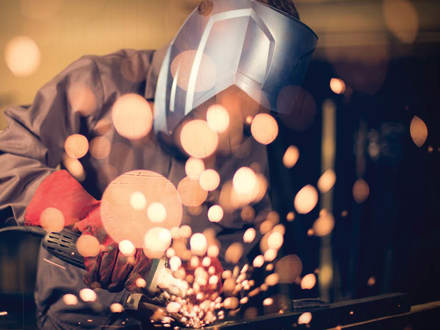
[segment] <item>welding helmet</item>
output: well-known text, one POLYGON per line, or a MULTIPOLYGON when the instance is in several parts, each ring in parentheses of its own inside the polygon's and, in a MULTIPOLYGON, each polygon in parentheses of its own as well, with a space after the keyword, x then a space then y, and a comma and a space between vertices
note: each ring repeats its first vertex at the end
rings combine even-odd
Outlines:
POLYGON ((156 133, 164 133, 169 136, 184 118, 200 105, 234 84, 257 102, 269 110, 277 112, 277 97, 283 87, 290 85, 300 85, 304 77, 308 64, 317 42, 317 36, 309 27, 293 17, 256 0, 205 0, 188 17, 167 49, 158 77, 155 95, 154 129, 156 133))

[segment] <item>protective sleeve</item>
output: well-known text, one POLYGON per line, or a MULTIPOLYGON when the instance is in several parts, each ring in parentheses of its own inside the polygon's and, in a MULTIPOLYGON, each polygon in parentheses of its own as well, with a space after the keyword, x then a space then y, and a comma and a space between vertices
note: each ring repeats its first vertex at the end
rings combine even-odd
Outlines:
POLYGON ((96 109, 101 109, 103 94, 101 81, 97 66, 91 56, 85 56, 73 63, 38 91, 31 106, 12 106, 5 109, 4 113, 8 126, 0 134, 0 210, 4 211, 9 208, 17 222, 22 224, 24 220, 24 212, 35 191, 44 178, 54 171, 61 161, 64 153, 64 143, 68 135, 80 132, 80 123, 85 121, 89 124, 98 115, 96 109))

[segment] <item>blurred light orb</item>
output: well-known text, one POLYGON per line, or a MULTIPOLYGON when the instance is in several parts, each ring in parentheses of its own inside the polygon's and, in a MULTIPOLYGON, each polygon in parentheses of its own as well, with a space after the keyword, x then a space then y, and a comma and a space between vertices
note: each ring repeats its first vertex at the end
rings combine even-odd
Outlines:
POLYGON ((201 233, 194 233, 191 237, 190 241, 190 245, 191 251, 194 255, 203 256, 205 253, 207 249, 207 245, 208 243, 206 237, 201 233))
POLYGON ((123 306, 119 303, 112 303, 110 306, 110 311, 113 313, 122 313, 124 310, 123 306))
POLYGON ((109 156, 111 149, 111 144, 109 140, 105 137, 103 136, 100 136, 93 138, 90 143, 90 147, 89 150, 91 155, 95 158, 101 160, 106 158, 109 156))
POLYGON ((274 260, 276 258, 277 254, 277 250, 276 249, 268 248, 264 253, 264 260, 270 262, 274 260))
POLYGON ((144 244, 144 252, 147 257, 154 258, 160 258, 171 244, 171 234, 169 230, 165 228, 161 227, 153 227, 145 233, 144 244))
POLYGON ((218 173, 218 172, 213 169, 208 169, 203 171, 200 175, 199 180, 200 185, 203 189, 207 191, 211 191, 216 190, 220 183, 220 177, 218 173))
POLYGON ((147 201, 143 193, 139 191, 134 191, 130 196, 130 205, 136 210, 142 210, 146 208, 147 201))
POLYGON ((242 256, 243 254, 243 247, 241 243, 237 242, 234 242, 236 243, 232 243, 226 250, 225 255, 225 260, 230 263, 233 264, 237 264, 242 256))
POLYGON ((337 78, 331 78, 330 83, 330 89, 336 94, 342 94, 345 92, 346 88, 345 82, 341 79, 337 78))
POLYGON ((163 204, 159 202, 154 202, 149 205, 147 210, 147 214, 150 220, 151 221, 156 223, 165 221, 167 216, 167 212, 163 204))
POLYGON ((78 300, 76 296, 72 294, 65 294, 63 297, 63 302, 67 305, 76 305, 78 302, 78 300))
POLYGON ((269 306, 273 304, 273 298, 269 297, 267 299, 266 297, 263 301, 263 305, 265 306, 269 306))
POLYGON ((282 161, 284 166, 287 168, 292 168, 297 162, 299 158, 299 150, 296 146, 290 145, 286 150, 283 156, 283 157, 282 161))
POLYGON ((227 297, 224 301, 224 303, 223 304, 226 309, 228 309, 232 310, 237 308, 239 304, 239 301, 237 297, 227 297))
POLYGON ((218 222, 222 220, 224 213, 222 207, 219 205, 212 205, 208 210, 208 219, 212 222, 218 222))
POLYGON ((201 174, 205 169, 205 166, 203 160, 197 158, 191 157, 186 161, 185 166, 185 172, 188 177, 193 180, 198 180, 201 174))
POLYGON ((134 93, 130 93, 121 96, 117 99, 112 108, 112 118, 113 124, 118 134, 128 139, 137 140, 142 138, 148 135, 152 127, 153 119, 152 111, 150 105, 143 96, 134 93))
POLYGON ((211 245, 208 247, 207 254, 208 256, 212 258, 216 258, 218 256, 219 252, 219 247, 216 245, 211 245))
POLYGON ((279 249, 282 245, 284 240, 283 236, 284 235, 277 231, 273 231, 268 237, 268 245, 269 249, 279 249))
POLYGON ((279 128, 278 130, 278 125, 275 119, 271 115, 264 113, 258 113, 253 119, 251 125, 251 133, 256 141, 262 144, 267 145, 273 142, 276 138, 278 134, 279 128))
POLYGON ((233 177, 233 187, 236 192, 240 194, 251 194, 257 187, 257 177, 255 173, 251 168, 247 167, 240 167, 235 173, 233 177))
POLYGON ((302 267, 303 269, 302 263, 300 259, 297 255, 287 255, 278 260, 275 265, 275 271, 279 276, 279 283, 294 283, 300 276, 302 272, 302 267))
POLYGON ((186 50, 177 55, 173 60, 170 68, 173 79, 177 79, 177 86, 186 91, 193 89, 194 92, 200 92, 208 90, 212 88, 216 81, 216 66, 214 61, 206 54, 201 54, 200 62, 197 72, 194 69, 193 65, 195 60, 197 62, 197 50, 186 50), (196 79, 191 80, 192 77, 196 79), (196 73, 196 76, 193 74, 196 73))
MULTIPOLYGON (((156 227, 157 223, 153 222, 143 206, 143 200, 156 202, 162 204, 166 211, 166 220, 160 223, 161 227, 168 229, 179 226, 181 222, 183 214, 183 208, 180 196, 173 184, 166 178, 156 172, 145 170, 133 170, 125 173, 117 177, 108 185, 103 194, 101 202, 101 217, 104 228, 113 240, 118 243, 122 240, 130 240, 136 248, 143 248, 145 235, 152 228, 156 227), (136 192, 141 193, 144 197, 139 194, 134 195, 139 202, 137 209, 132 206, 131 197, 136 192)), ((160 212, 159 220, 164 215, 160 212)))
POLYGON ((85 179, 86 175, 83 165, 81 163, 78 159, 68 157, 66 154, 63 158, 63 164, 70 174, 74 177, 79 181, 83 181, 85 179))
POLYGON ((137 287, 141 288, 145 288, 147 284, 145 280, 146 279, 144 279, 140 277, 136 279, 136 283, 135 281, 137 287))
POLYGON ((229 126, 229 122, 230 120, 228 111, 222 106, 218 104, 213 104, 215 105, 210 106, 207 111, 207 122, 209 127, 214 131, 220 133, 226 131, 229 126))
POLYGON ((419 147, 420 147, 425 143, 428 136, 428 130, 427 126, 423 120, 417 116, 414 116, 411 121, 410 126, 410 134, 413 142, 419 147))
POLYGON ((93 236, 88 234, 83 234, 77 239, 76 244, 76 246, 78 253, 82 255, 84 257, 93 257, 97 256, 100 251, 100 244, 96 237, 93 236))
POLYGON ((246 243, 250 243, 255 239, 256 235, 256 230, 253 228, 248 228, 243 235, 243 241, 246 243))
POLYGON ((188 177, 184 177, 179 183, 177 189, 180 195, 183 205, 190 207, 196 207, 201 205, 206 199, 209 193, 201 187, 198 180, 193 180, 188 177))
POLYGON ((295 219, 295 215, 293 211, 289 211, 286 216, 286 220, 290 222, 291 222, 295 219))
POLYGON ((298 324, 309 324, 311 322, 312 318, 312 314, 309 312, 303 312, 298 318, 298 324))
POLYGON ((183 238, 190 238, 192 234, 192 230, 190 226, 188 225, 184 225, 179 228, 179 235, 183 238))
POLYGON ((169 302, 166 307, 167 312, 172 313, 178 313, 180 311, 181 305, 179 303, 175 302, 171 301, 173 302, 169 302))
POLYGON ((336 181, 336 176, 335 172, 331 169, 327 169, 321 176, 318 181, 317 184, 318 189, 323 193, 325 193, 332 189, 336 181))
POLYGON ((415 7, 409 0, 383 0, 383 12, 385 20, 385 23, 392 34, 404 43, 413 43, 416 39, 419 27, 419 18, 415 7))
POLYGON ((59 210, 55 208, 51 207, 44 209, 43 211, 40 215, 40 226, 44 228, 46 231, 51 232, 59 232, 63 230, 65 223, 65 219, 63 213, 59 210))
POLYGON ((269 275, 265 278, 265 284, 267 284, 269 286, 273 286, 278 284, 279 282, 279 275, 277 273, 273 273, 269 275))
POLYGON ((89 144, 87 139, 84 135, 78 134, 72 134, 65 140, 64 147, 66 153, 70 158, 77 159, 81 158, 87 154, 89 148, 89 144))
POLYGON ((313 227, 314 234, 321 237, 325 236, 331 233, 334 227, 335 223, 334 218, 331 214, 324 210, 322 210, 318 219, 314 222, 313 227))
POLYGON ((180 142, 183 149, 187 154, 193 157, 200 158, 205 158, 213 154, 217 148, 219 141, 217 133, 211 129, 208 125, 206 121, 202 120, 191 120, 184 124, 181 130, 180 135, 180 142))
POLYGON ((170 270, 171 269, 173 271, 177 271, 182 264, 181 260, 178 256, 174 256, 169 259, 170 270))
POLYGON ((132 256, 135 254, 136 250, 136 249, 132 242, 128 240, 123 240, 119 242, 118 246, 121 253, 126 256, 132 256))
POLYGON ((15 76, 20 77, 25 77, 30 75, 34 73, 37 69, 40 64, 40 57, 41 57, 39 48, 34 40, 26 36, 17 36, 7 42, 4 53, 6 64, 9 69, 15 76))
POLYGON ((301 281, 301 288, 304 289, 311 289, 315 286, 316 282, 316 276, 312 273, 311 273, 304 276, 301 281))
POLYGON ((356 180, 353 186, 352 193, 353 191, 353 196, 355 200, 358 204, 362 203, 368 198, 370 191, 370 189, 368 183, 363 179, 360 179, 356 180))
POLYGON ((316 189, 311 185, 305 185, 296 195, 294 201, 294 206, 298 213, 302 214, 306 214, 313 210, 313 209, 316 205, 318 201, 318 193, 316 189))
POLYGON ((81 289, 79 293, 80 298, 85 302, 91 302, 96 301, 97 297, 95 291, 89 288, 83 288, 85 289, 81 289))

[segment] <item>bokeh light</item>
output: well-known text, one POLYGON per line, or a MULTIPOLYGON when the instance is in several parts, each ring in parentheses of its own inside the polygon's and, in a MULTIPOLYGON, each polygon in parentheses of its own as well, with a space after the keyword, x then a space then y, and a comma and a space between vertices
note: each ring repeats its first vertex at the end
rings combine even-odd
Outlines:
POLYGON ((256 235, 256 230, 253 228, 248 228, 243 235, 243 241, 246 243, 250 243, 255 239, 256 235))
POLYGON ((315 286, 316 282, 316 276, 312 273, 311 273, 304 276, 301 281, 301 288, 304 289, 311 289, 315 286))
POLYGON ((194 76, 194 85, 191 87, 191 76, 194 72, 193 63, 196 57, 197 51, 195 50, 186 50, 177 55, 173 60, 170 67, 171 73, 174 79, 177 79, 177 85, 182 89, 186 91, 190 88, 194 88, 194 92, 200 92, 208 90, 212 88, 216 81, 216 66, 212 59, 207 54, 202 54, 200 61, 200 65, 197 69, 197 76, 194 76))
POLYGON ((65 140, 64 147, 66 154, 71 158, 77 159, 81 158, 87 154, 89 148, 89 144, 87 139, 84 135, 78 134, 72 134, 65 140))
POLYGON ((65 223, 65 219, 63 213, 59 210, 55 208, 51 207, 44 209, 40 216, 40 226, 44 228, 46 231, 51 232, 60 232, 64 227, 65 223))
POLYGON ((300 276, 302 272, 302 267, 303 269, 302 263, 300 259, 297 255, 287 255, 278 260, 275 265, 275 271, 279 276, 279 283, 295 283, 300 276))
POLYGON ((85 179, 86 175, 84 168, 79 160, 74 158, 71 158, 66 155, 63 158, 63 164, 65 168, 69 171, 69 173, 79 181, 83 181, 85 179))
POLYGON ((257 185, 257 177, 255 173, 251 168, 247 167, 240 167, 235 173, 233 177, 233 187, 236 192, 240 194, 250 194, 256 189, 257 185))
POLYGON ((212 205, 208 210, 208 219, 212 222, 219 222, 223 218, 224 212, 221 206, 219 205, 212 205))
POLYGON ((173 302, 169 302, 166 307, 167 312, 172 313, 176 313, 180 310, 181 306, 179 303, 175 302, 171 301, 173 302))
POLYGON ((223 304, 226 309, 236 309, 238 307, 239 303, 239 301, 237 297, 228 297, 224 300, 224 304, 223 304))
POLYGON ((110 311, 113 313, 122 313, 124 310, 123 306, 119 303, 112 303, 110 306, 110 311))
POLYGON ((352 193, 353 191, 353 196, 356 202, 360 204, 364 202, 368 197, 369 196, 370 190, 368 183, 363 179, 360 179, 356 180, 353 186, 352 193))
POLYGON ((180 134, 180 142, 183 149, 188 154, 193 157, 200 158, 206 158, 214 153, 218 145, 219 140, 217 133, 210 128, 205 120, 192 120, 185 123, 182 128, 180 134))
POLYGON ((205 253, 207 249, 207 242, 208 244, 206 237, 201 233, 194 233, 191 237, 190 241, 190 245, 191 251, 194 255, 203 256, 205 253))
POLYGON ((317 184, 318 189, 323 193, 325 193, 332 189, 336 181, 336 176, 335 172, 331 169, 327 169, 321 176, 318 181, 317 184))
POLYGON ((277 250, 276 249, 268 248, 264 253, 264 260, 270 262, 274 260, 276 258, 277 254, 277 250))
POLYGON ((406 0, 383 0, 383 12, 386 25, 390 31, 396 37, 401 41, 405 43, 413 43, 415 40, 418 32, 419 26, 419 21, 417 12, 414 6, 410 1, 406 0))
POLYGON ((208 169, 203 171, 200 175, 199 180, 200 185, 203 189, 207 191, 211 191, 216 190, 220 183, 220 177, 217 171, 216 171, 212 169, 208 169))
POLYGON ((131 241, 127 240, 123 240, 119 242, 118 246, 121 253, 126 256, 132 256, 134 255, 136 251, 135 247, 131 241))
POLYGON ((294 206, 298 213, 305 214, 310 212, 316 205, 318 201, 318 193, 315 188, 311 185, 305 185, 296 195, 294 201, 294 206))
POLYGON ((145 235, 144 242, 144 252, 147 257, 152 258, 160 258, 164 253, 171 243, 171 234, 169 230, 165 228, 161 227, 154 227, 149 229, 145 235))
POLYGON ((417 116, 414 116, 411 121, 410 126, 410 134, 413 141, 418 147, 421 147, 425 142, 428 136, 428 130, 427 126, 423 120, 417 116))
POLYGON ((208 192, 201 187, 198 180, 193 180, 188 177, 184 177, 179 183, 177 189, 180 195, 183 205, 190 207, 196 207, 201 205, 207 198, 208 192))
POLYGON ((228 111, 222 106, 218 104, 213 104, 215 105, 210 106, 207 111, 207 121, 208 125, 212 130, 216 132, 221 133, 227 130, 230 121, 228 111))
POLYGON ((293 211, 289 211, 286 216, 286 220, 290 222, 291 222, 295 219, 295 215, 293 211))
POLYGON ((252 135, 256 141, 262 144, 267 145, 273 142, 277 136, 279 131, 277 122, 271 115, 264 113, 258 113, 253 119, 251 125, 251 131, 252 135))
POLYGON ((191 157, 189 158, 188 158, 185 164, 185 172, 188 177, 193 180, 198 180, 201 174, 205 169, 205 166, 203 160, 197 158, 191 157))
POLYGON ((17 36, 10 40, 6 45, 4 54, 5 58, 6 64, 9 69, 15 76, 22 77, 28 76, 36 71, 40 63, 40 52, 39 48, 34 40, 26 36, 17 36))
POLYGON ((283 157, 282 161, 284 166, 288 168, 292 168, 297 162, 299 158, 299 150, 296 146, 290 145, 286 150, 283 156, 283 157))
POLYGON ((139 191, 134 191, 130 196, 130 205, 136 210, 142 210, 146 208, 147 201, 143 193, 139 191))
POLYGON ((181 259, 177 256, 172 256, 169 260, 170 269, 173 271, 177 271, 182 264, 182 263, 181 259))
POLYGON ((303 312, 298 318, 298 324, 309 324, 311 322, 312 318, 312 314, 309 312, 303 312))
POLYGON ((145 280, 146 279, 144 279, 140 277, 136 279, 136 283, 135 281, 137 287, 140 288, 145 288, 147 284, 145 280))
POLYGON ((225 256, 225 260, 230 263, 233 264, 237 264, 242 256, 243 254, 243 247, 241 243, 235 242, 234 242, 226 249, 225 256))
POLYGON ((273 304, 273 298, 269 297, 267 299, 266 297, 263 301, 263 305, 265 306, 269 306, 273 304))
POLYGON ((282 246, 283 242, 284 241, 283 236, 280 232, 276 231, 274 231, 268 235, 268 247, 271 249, 278 249, 282 246))
POLYGON ((112 118, 113 124, 118 134, 128 139, 136 140, 147 136, 152 127, 153 119, 152 111, 149 104, 143 96, 134 93, 130 93, 121 96, 117 99, 112 108, 112 118))
POLYGON ((167 213, 166 209, 162 203, 158 202, 154 202, 149 205, 147 210, 147 214, 150 220, 151 221, 156 223, 165 221, 167 217, 167 213))
POLYGON ((90 143, 89 151, 92 156, 93 157, 100 160, 107 158, 109 156, 111 149, 111 143, 106 137, 100 136, 93 138, 90 143))
POLYGON ((329 213, 325 210, 322 210, 318 219, 314 222, 313 227, 314 235, 322 237, 327 235, 330 234, 333 229, 335 224, 334 217, 329 213))
POLYGON ((76 296, 73 294, 66 294, 64 295, 63 296, 63 302, 67 305, 76 305, 78 302, 77 296, 76 296))
POLYGON ((278 284, 279 282, 279 275, 277 273, 273 273, 269 275, 265 278, 265 284, 267 284, 269 286, 274 286, 278 284))
POLYGON ((86 234, 82 234, 77 240, 76 242, 76 246, 78 253, 85 257, 93 257, 97 256, 100 251, 100 244, 96 237, 86 234))
POLYGON ((92 302, 96 301, 97 296, 94 290, 93 290, 89 288, 83 288, 85 289, 81 289, 79 293, 80 298, 85 302, 92 302))
POLYGON ((341 79, 337 78, 331 78, 330 83, 330 89, 336 94, 342 94, 345 92, 346 88, 345 82, 341 79))
POLYGON ((147 202, 152 203, 158 203, 162 204, 166 211, 166 220, 160 223, 160 226, 169 229, 179 226, 182 220, 183 210, 181 199, 179 194, 173 184, 166 178, 156 172, 145 170, 136 170, 122 174, 111 182, 105 190, 101 202, 101 218, 105 229, 112 239, 117 243, 123 240, 129 240, 138 248, 144 247, 144 238, 147 231, 157 225, 151 219, 143 206, 143 198, 139 198, 140 202, 137 209, 132 206, 131 199, 133 193, 138 192, 142 194, 147 202))

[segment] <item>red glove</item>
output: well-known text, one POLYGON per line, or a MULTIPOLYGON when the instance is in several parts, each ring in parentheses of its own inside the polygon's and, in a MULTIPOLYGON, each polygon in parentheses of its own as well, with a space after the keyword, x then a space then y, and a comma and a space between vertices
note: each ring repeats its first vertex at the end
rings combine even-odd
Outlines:
POLYGON ((136 280, 147 275, 151 265, 151 260, 145 257, 141 249, 137 249, 131 261, 119 251, 118 244, 109 237, 103 227, 100 215, 100 202, 87 193, 78 181, 65 170, 61 170, 53 173, 43 180, 37 189, 25 213, 25 225, 41 226, 45 224, 40 222, 43 211, 49 208, 56 208, 64 215, 64 226, 73 226, 84 235, 91 235, 97 238, 101 246, 101 250, 96 257, 85 257, 85 266, 87 271, 84 280, 87 285, 96 286, 111 290, 119 290, 125 287, 130 290, 136 290, 136 280))

